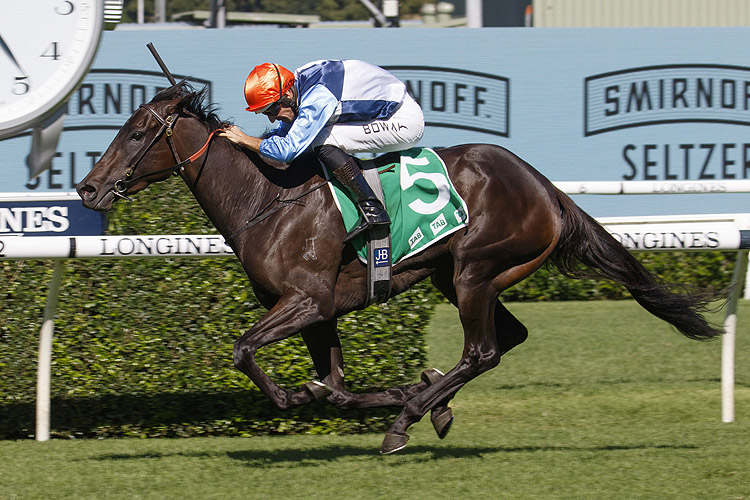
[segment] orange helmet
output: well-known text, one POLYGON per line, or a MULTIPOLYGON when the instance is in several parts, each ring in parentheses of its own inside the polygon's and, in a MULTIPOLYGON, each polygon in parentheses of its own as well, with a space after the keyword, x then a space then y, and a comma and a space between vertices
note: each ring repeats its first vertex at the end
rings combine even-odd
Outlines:
POLYGON ((287 69, 279 65, 272 63, 265 63, 256 66, 246 79, 244 90, 246 101, 248 105, 246 111, 256 112, 260 112, 270 105, 279 100, 292 85, 295 79, 294 74, 287 69))

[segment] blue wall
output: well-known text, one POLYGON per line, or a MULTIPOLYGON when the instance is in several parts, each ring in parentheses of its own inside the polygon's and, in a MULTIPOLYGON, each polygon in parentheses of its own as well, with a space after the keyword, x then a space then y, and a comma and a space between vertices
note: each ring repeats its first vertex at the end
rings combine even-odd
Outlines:
MULTIPOLYGON (((152 41, 174 74, 193 77, 199 85, 207 84, 223 118, 230 118, 249 133, 260 134, 269 124, 265 118, 244 111, 243 82, 254 65, 268 60, 278 62, 292 69, 309 61, 324 58, 360 58, 392 69, 421 101, 428 124, 422 145, 434 147, 473 142, 501 144, 524 158, 553 180, 701 180, 710 185, 726 179, 750 179, 750 28, 601 29, 529 29, 517 28, 453 29, 259 29, 106 31, 91 73, 69 103, 69 115, 52 169, 32 184, 27 184, 25 161, 30 141, 29 135, 0 141, 1 192, 68 191, 84 176, 135 107, 167 84, 144 44, 152 41)), ((749 195, 597 196, 577 197, 577 201, 595 216, 738 212, 747 211, 749 195)))

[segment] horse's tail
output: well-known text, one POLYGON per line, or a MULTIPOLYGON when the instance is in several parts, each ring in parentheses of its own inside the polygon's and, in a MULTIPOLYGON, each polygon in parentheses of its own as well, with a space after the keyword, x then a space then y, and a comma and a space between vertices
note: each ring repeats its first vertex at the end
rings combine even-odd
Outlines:
POLYGON ((613 280, 624 286, 638 303, 652 314, 670 323, 684 335, 692 339, 709 340, 720 335, 724 332, 710 325, 701 313, 707 310, 709 303, 719 298, 713 293, 689 293, 685 290, 673 291, 680 286, 664 283, 644 268, 640 262, 596 221, 579 207, 565 194, 555 188, 562 214, 562 226, 560 239, 549 260, 564 274, 573 277, 602 276, 613 280))

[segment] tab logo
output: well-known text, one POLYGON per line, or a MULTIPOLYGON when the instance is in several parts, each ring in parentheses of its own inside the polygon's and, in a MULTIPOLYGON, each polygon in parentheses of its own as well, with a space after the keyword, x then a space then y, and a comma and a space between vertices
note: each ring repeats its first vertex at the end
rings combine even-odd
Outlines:
POLYGON ((430 227, 432 231, 435 236, 445 228, 447 227, 447 220, 442 212, 437 218, 430 223, 430 227))
POLYGON ((705 122, 750 125, 750 68, 735 66, 707 64, 686 64, 633 68, 596 75, 585 78, 584 93, 584 135, 588 136, 630 127, 668 123, 705 122))
POLYGON ((417 244, 424 239, 424 235, 419 227, 416 230, 408 240, 410 248, 414 249, 417 244))
POLYGON ((452 128, 480 132, 505 137, 510 137, 509 91, 510 83, 508 78, 490 74, 458 69, 426 66, 383 66, 406 84, 408 93, 420 104, 424 114, 426 126, 452 128))
POLYGON ((463 208, 460 207, 455 210, 454 215, 454 216, 459 224, 466 222, 468 218, 463 208))

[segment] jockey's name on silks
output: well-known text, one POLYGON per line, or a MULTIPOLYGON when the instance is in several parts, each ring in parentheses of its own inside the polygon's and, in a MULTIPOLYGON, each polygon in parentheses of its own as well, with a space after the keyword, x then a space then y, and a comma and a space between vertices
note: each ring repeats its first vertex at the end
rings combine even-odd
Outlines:
MULTIPOLYGON (((468 224, 469 216, 466 204, 455 189, 442 159, 430 148, 413 148, 400 152, 400 161, 380 168, 379 172, 387 210, 392 221, 391 228, 392 260, 395 264, 420 252, 436 242, 468 224)), ((359 215, 353 200, 348 192, 333 178, 329 184, 347 231, 356 226, 359 220, 359 215)), ((352 240, 361 261, 366 262, 365 235, 352 240)))

